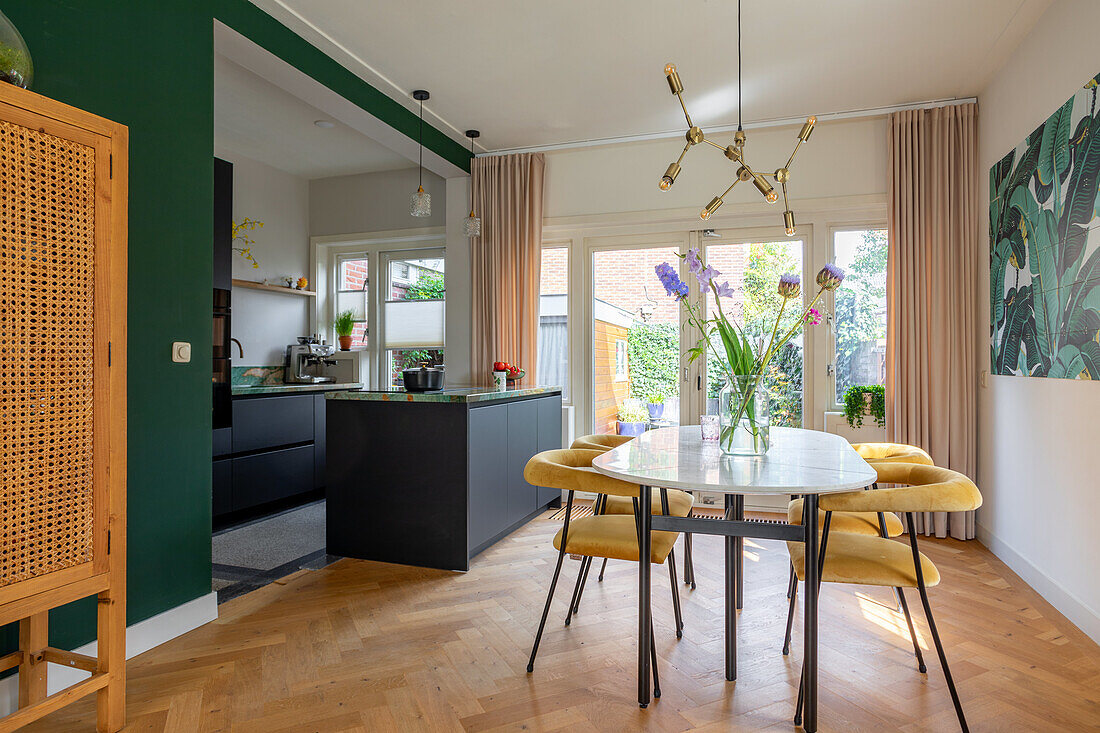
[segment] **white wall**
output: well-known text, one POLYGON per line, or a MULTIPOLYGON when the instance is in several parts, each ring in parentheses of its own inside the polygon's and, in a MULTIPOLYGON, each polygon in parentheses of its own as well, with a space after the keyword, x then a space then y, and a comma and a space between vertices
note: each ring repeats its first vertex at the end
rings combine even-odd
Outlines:
MULTIPOLYGON (((668 165, 677 159, 684 145, 683 138, 678 138, 546 152, 545 214, 547 218, 689 207, 699 210, 731 183, 737 166, 724 157, 721 151, 703 143, 689 150, 673 189, 662 193, 656 186, 668 165)), ((793 164, 789 190, 792 197, 802 199, 886 193, 886 130, 885 117, 819 123, 808 143, 802 146, 793 164)), ((793 149, 799 126, 747 130, 746 159, 754 168, 770 173, 785 162, 793 149)), ((758 202, 761 196, 750 184, 739 184, 727 199, 724 208, 740 202, 758 202)), ((732 143, 732 132, 715 136, 715 141, 724 145, 732 143)), ((781 201, 775 205, 777 221, 782 215, 781 201)))
MULTIPOLYGON (((225 150, 216 150, 214 154, 233 163, 233 219, 239 221, 246 217, 264 222, 264 226, 249 233, 255 241, 252 252, 260 267, 255 269, 239 255, 233 254, 233 278, 260 281, 285 275, 294 277, 309 276, 309 181, 225 150)), ((311 298, 296 295, 272 293, 234 287, 232 294, 232 334, 243 345, 244 359, 233 348, 233 366, 282 365, 286 346, 308 332, 311 298)))
MULTIPOLYGON (((1100 540, 1095 516, 1100 507, 1100 454, 1095 445, 1100 416, 1100 383, 990 375, 987 387, 979 390, 979 485, 986 500, 977 517, 979 537, 1018 574, 1095 640, 1100 641, 1100 540)), ((981 185, 979 197, 982 243, 988 243, 988 170, 1100 70, 1100 50, 1095 41, 1095 29, 1100 23, 1100 4, 1092 0, 1057 0, 979 96, 979 178, 981 185)), ((989 290, 987 257, 983 246, 980 288, 980 368, 989 370, 989 290)))
POLYGON ((310 232, 313 236, 385 231, 417 227, 445 226, 446 220, 446 207, 447 189, 445 180, 427 170, 423 174, 423 185, 426 192, 431 195, 432 212, 430 217, 415 218, 410 215, 410 198, 417 190, 419 173, 416 168, 316 179, 309 182, 310 232))

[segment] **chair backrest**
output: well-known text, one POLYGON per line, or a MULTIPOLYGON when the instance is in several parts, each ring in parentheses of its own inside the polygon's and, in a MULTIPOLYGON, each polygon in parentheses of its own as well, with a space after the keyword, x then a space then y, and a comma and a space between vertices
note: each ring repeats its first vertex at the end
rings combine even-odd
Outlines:
POLYGON ((577 490, 618 496, 635 497, 639 496, 639 486, 600 474, 591 468, 592 461, 605 451, 569 448, 545 451, 535 455, 527 463, 524 472, 524 479, 532 485, 567 490, 577 490))
POLYGON ((918 447, 904 444, 890 443, 853 443, 852 446, 860 456, 871 464, 892 462, 914 464, 935 465, 928 453, 918 447))
POLYGON ((616 448, 625 443, 633 439, 633 436, 614 435, 606 434, 592 434, 580 437, 573 441, 571 447, 575 449, 582 449, 597 450, 604 452, 616 448))
POLYGON ((982 505, 982 497, 976 485, 963 474, 944 468, 924 464, 886 463, 875 465, 881 483, 906 484, 899 488, 867 490, 821 495, 819 502, 820 508, 827 511, 890 512, 902 512, 969 511, 982 505))

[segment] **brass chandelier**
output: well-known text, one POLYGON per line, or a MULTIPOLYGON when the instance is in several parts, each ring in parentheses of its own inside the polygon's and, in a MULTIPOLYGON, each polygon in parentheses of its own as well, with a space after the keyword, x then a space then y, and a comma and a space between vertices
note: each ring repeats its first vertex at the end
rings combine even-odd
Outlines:
POLYGON ((744 149, 746 138, 741 122, 741 29, 739 0, 738 5, 738 125, 733 144, 725 147, 707 138, 701 128, 693 123, 682 96, 684 89, 675 65, 670 63, 665 66, 664 72, 671 91, 679 101, 687 122, 686 145, 677 160, 670 164, 659 183, 659 188, 665 192, 671 188, 680 172, 680 165, 688 151, 698 143, 705 143, 721 150, 730 161, 738 165, 735 179, 723 193, 714 197, 700 213, 700 219, 708 220, 722 204, 725 198, 738 183, 751 181, 768 203, 775 203, 779 196, 767 178, 771 178, 781 187, 784 204, 783 221, 786 235, 792 236, 796 233, 795 218, 788 201, 787 183, 790 179, 790 168, 801 144, 809 139, 816 123, 816 117, 810 116, 802 126, 793 152, 785 165, 768 174, 755 171, 745 160, 744 149))

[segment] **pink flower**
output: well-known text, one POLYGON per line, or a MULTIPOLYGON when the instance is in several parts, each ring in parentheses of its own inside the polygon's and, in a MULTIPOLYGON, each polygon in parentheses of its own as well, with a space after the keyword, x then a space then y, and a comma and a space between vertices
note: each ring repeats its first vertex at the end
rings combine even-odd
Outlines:
POLYGON ((821 314, 815 308, 810 308, 805 318, 805 323, 808 325, 818 325, 821 321, 821 314))

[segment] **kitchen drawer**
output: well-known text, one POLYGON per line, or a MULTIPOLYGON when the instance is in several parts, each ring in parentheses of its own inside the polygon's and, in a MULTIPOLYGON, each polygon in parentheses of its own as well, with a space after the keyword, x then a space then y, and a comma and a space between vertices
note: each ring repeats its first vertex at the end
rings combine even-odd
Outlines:
POLYGON ((314 486, 314 456, 313 445, 272 451, 234 459, 232 475, 233 487, 233 511, 245 509, 310 491, 314 486))
POLYGON ((212 461, 212 512, 215 517, 232 511, 232 459, 227 458, 212 461))
POLYGON ((234 399, 233 406, 232 444, 234 454, 312 441, 314 437, 314 395, 310 394, 234 399))

